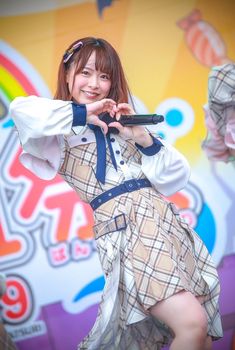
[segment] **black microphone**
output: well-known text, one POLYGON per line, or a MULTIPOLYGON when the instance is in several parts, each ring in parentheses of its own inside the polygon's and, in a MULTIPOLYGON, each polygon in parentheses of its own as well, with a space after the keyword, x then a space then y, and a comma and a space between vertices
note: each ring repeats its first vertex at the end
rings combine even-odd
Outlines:
MULTIPOLYGON (((120 120, 116 120, 115 116, 114 118, 111 117, 108 112, 104 112, 99 115, 99 119, 103 121, 108 125, 112 122, 118 121, 121 125, 125 126, 146 125, 155 125, 163 121, 164 121, 164 117, 162 115, 154 114, 146 114, 126 115, 121 115, 120 120)), ((109 127, 109 132, 116 134, 119 133, 118 129, 114 127, 109 127)))
POLYGON ((119 122, 124 126, 143 125, 150 125, 157 124, 163 121, 164 121, 164 117, 162 115, 152 114, 143 114, 139 115, 121 115, 119 122))

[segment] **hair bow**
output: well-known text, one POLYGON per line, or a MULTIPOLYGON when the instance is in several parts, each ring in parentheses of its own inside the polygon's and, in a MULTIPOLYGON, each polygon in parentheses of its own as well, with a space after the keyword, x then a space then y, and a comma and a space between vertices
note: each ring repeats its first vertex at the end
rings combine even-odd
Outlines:
POLYGON ((83 45, 84 44, 80 41, 76 43, 70 48, 71 49, 66 50, 63 56, 63 62, 66 63, 68 62, 72 55, 76 52, 80 50, 80 49, 83 45))

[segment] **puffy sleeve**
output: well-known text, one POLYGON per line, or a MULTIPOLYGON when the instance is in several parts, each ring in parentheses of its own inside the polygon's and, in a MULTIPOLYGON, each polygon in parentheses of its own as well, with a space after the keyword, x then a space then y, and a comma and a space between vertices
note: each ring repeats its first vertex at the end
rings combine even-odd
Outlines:
MULTIPOLYGON (((24 152, 20 155, 20 160, 22 164, 36 175, 44 179, 49 180, 55 177, 62 161, 64 148, 63 135, 69 134, 73 125, 74 118, 78 105, 74 106, 71 101, 54 100, 46 98, 34 96, 30 96, 26 97, 17 97, 11 102, 9 111, 17 129, 20 141, 24 152)), ((84 123, 84 119, 83 117, 82 126, 84 123)))
MULTIPOLYGON (((210 160, 229 162, 230 154, 229 147, 225 141, 225 137, 220 133, 214 121, 211 116, 211 113, 207 105, 204 106, 205 117, 205 121, 207 129, 207 134, 206 138, 203 142, 202 144, 202 148, 205 152, 207 156, 210 160)), ((230 124, 227 125, 228 128, 228 132, 226 134, 226 138, 232 137, 233 133, 235 135, 235 132, 230 134, 229 130, 230 124)), ((232 119, 231 121, 231 126, 232 124, 232 119)), ((234 137, 234 142, 235 140, 235 136, 234 137)), ((234 120, 235 122, 235 117, 234 120)))
POLYGON ((209 159, 217 161, 223 161, 225 162, 234 161, 235 153, 235 63, 231 63, 213 67, 209 75, 208 82, 208 104, 204 106, 205 118, 205 122, 207 130, 207 134, 206 139, 202 142, 202 147, 209 159))
POLYGON ((159 192, 165 196, 169 196, 184 188, 188 181, 190 176, 190 167, 188 162, 184 156, 172 146, 161 139, 162 146, 156 154, 152 155, 142 154, 142 170, 146 176, 152 184, 159 192))

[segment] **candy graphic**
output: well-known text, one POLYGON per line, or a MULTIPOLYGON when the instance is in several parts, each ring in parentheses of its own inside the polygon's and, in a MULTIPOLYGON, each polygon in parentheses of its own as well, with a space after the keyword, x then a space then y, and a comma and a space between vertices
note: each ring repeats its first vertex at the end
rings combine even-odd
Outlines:
POLYGON ((195 9, 186 17, 178 21, 177 24, 179 27, 185 31, 185 39, 187 44, 189 48, 192 53, 200 63, 206 66, 211 67, 216 65, 220 65, 231 61, 227 56, 226 50, 226 46, 223 40, 220 35, 212 25, 202 20, 201 14, 199 10, 195 9))

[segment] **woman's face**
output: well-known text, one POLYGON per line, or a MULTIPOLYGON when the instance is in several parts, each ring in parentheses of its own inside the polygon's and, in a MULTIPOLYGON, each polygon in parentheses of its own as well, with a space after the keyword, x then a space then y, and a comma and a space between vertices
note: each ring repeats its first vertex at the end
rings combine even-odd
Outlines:
POLYGON ((76 65, 72 64, 68 71, 67 76, 67 81, 69 90, 73 97, 73 100, 80 104, 86 104, 100 100, 107 97, 109 93, 111 86, 111 81, 109 75, 105 73, 96 70, 95 66, 96 58, 96 54, 94 50, 86 64, 86 65, 80 73, 76 74, 75 78, 74 80, 75 66, 76 65))

